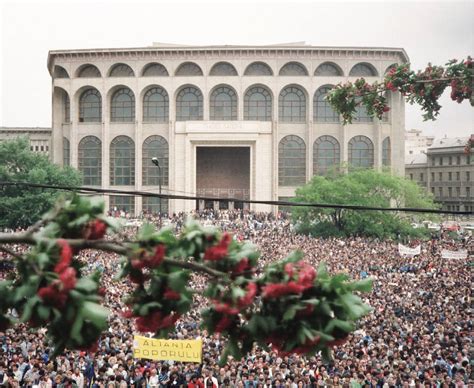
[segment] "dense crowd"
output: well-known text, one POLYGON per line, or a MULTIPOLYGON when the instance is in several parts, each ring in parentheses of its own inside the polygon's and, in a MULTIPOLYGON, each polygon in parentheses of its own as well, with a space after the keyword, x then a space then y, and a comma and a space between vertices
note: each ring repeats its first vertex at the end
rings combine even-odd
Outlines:
MULTIPOLYGON (((334 347, 334 361, 326 363, 318 356, 307 358, 295 355, 286 357, 257 348, 241 360, 231 359, 221 368, 218 363, 225 339, 217 335, 209 335, 199 327, 200 318, 197 307, 179 321, 171 338, 184 339, 203 338, 203 358, 201 364, 155 361, 133 358, 134 323, 121 315, 125 310, 122 298, 130 289, 130 284, 112 281, 118 266, 118 256, 94 251, 82 251, 81 256, 88 270, 100 270, 108 290, 105 303, 112 311, 109 330, 102 335, 97 353, 70 351, 55 359, 49 358, 52 351, 45 339, 45 330, 31 331, 23 324, 0 334, 0 386, 17 387, 200 387, 289 388, 304 387, 468 387, 474 383, 469 355, 472 350, 472 324, 470 290, 471 282, 469 261, 441 259, 441 249, 471 249, 472 238, 454 241, 444 236, 422 243, 421 255, 406 259, 399 255, 396 242, 371 240, 361 238, 341 239, 319 239, 295 234, 285 216, 234 211, 215 212, 208 211, 192 214, 203 222, 233 233, 236 239, 253 241, 261 251, 260 265, 284 258, 291 250, 300 249, 305 253, 305 259, 316 267, 320 261, 325 261, 332 272, 346 272, 353 278, 374 278, 374 289, 365 299, 373 308, 373 312, 361 321, 358 328, 343 346, 334 347)), ((179 231, 184 223, 184 214, 177 214, 160 221, 155 217, 149 217, 154 223, 163 222, 179 231)), ((204 288, 206 279, 196 274, 192 286, 197 289, 204 288)), ((196 307, 204 302, 197 298, 196 307)), ((127 233, 132 234, 136 231, 131 227, 127 233)))

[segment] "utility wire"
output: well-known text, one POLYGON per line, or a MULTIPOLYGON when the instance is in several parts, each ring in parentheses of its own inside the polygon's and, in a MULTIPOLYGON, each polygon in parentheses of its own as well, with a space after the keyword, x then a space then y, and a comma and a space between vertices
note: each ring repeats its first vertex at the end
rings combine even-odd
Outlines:
POLYGON ((353 205, 341 205, 314 203, 282 201, 262 200, 244 200, 239 198, 223 197, 191 196, 181 195, 150 193, 152 192, 129 190, 109 189, 105 189, 82 186, 78 187, 63 185, 52 185, 22 182, 4 182, 0 181, 0 186, 21 186, 37 188, 52 189, 86 193, 92 193, 114 195, 139 196, 144 197, 154 197, 166 199, 198 200, 211 201, 227 201, 240 202, 252 204, 262 204, 278 206, 299 207, 325 208, 369 211, 387 211, 439 214, 464 215, 474 215, 474 211, 453 211, 434 209, 410 208, 396 208, 376 207, 353 205))

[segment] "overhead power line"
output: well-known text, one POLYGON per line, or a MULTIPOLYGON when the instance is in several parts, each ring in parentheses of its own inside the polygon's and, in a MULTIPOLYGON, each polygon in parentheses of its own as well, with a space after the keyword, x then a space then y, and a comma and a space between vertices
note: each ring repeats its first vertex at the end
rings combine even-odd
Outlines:
POLYGON ((0 182, 0 186, 21 186, 37 188, 51 189, 78 192, 86 194, 92 193, 110 195, 140 196, 143 197, 155 197, 165 199, 199 200, 210 201, 229 201, 253 204, 262 204, 278 206, 299 207, 325 208, 368 211, 379 211, 402 212, 440 214, 463 215, 474 215, 474 211, 451 211, 435 209, 409 208, 373 207, 369 206, 349 205, 326 204, 307 202, 299 202, 264 200, 244 200, 239 198, 223 197, 191 196, 185 195, 167 194, 163 193, 161 194, 143 191, 112 189, 105 189, 82 186, 52 185, 24 182, 0 182))

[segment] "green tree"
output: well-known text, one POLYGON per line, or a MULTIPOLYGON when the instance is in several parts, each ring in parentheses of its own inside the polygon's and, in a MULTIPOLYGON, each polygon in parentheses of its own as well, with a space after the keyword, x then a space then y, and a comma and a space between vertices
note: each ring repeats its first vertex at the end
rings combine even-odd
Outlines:
MULTIPOLYGON (((19 138, 14 140, 0 142, 0 182, 25 182, 41 184, 77 186, 81 184, 81 178, 79 172, 70 167, 63 168, 54 164, 44 155, 32 152, 27 138, 19 138)), ((0 186, 0 228, 25 228, 39 220, 43 214, 53 206, 59 195, 58 191, 54 190, 21 186, 0 186)))
MULTIPOLYGON (((316 176, 304 186, 297 189, 295 201, 339 205, 352 205, 374 207, 392 207, 435 208, 431 194, 425 191, 415 183, 403 177, 394 176, 387 172, 378 172, 374 170, 358 170, 345 174, 334 174, 326 176, 316 176)), ((362 211, 342 209, 303 207, 293 208, 293 218, 299 232, 307 234, 323 236, 369 236, 381 238, 393 238, 398 236, 417 235, 420 231, 411 227, 411 222, 415 216, 408 217, 399 213, 376 211, 362 211)))

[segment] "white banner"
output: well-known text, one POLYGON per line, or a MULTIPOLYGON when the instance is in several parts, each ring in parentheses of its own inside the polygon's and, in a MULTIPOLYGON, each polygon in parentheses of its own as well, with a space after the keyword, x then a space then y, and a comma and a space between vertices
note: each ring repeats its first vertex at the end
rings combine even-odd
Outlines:
POLYGON ((468 255, 467 250, 452 251, 446 250, 442 250, 441 255, 442 258, 445 259, 467 259, 468 255))
POLYGON ((421 245, 419 245, 415 248, 411 248, 403 245, 399 243, 398 246, 399 253, 401 256, 405 256, 412 257, 418 255, 420 255, 421 251, 421 245))

